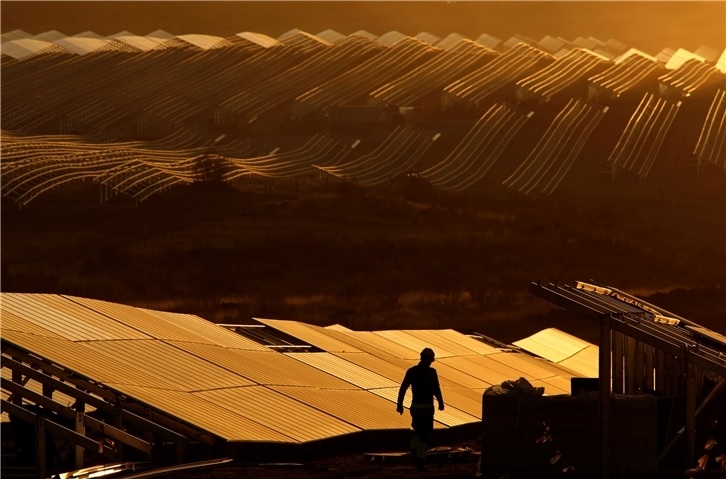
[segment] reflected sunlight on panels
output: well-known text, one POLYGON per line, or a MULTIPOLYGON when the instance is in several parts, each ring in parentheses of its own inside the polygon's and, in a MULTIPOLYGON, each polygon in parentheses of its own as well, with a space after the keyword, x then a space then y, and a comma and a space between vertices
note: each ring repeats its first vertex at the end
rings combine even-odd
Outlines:
POLYGON ((172 389, 172 384, 128 365, 110 357, 81 343, 72 342, 64 339, 12 331, 2 330, 2 342, 8 342, 20 349, 41 357, 54 364, 100 383, 114 382, 139 386, 156 387, 172 389))
MULTIPOLYGON (((436 421, 448 427, 453 427, 479 421, 477 417, 481 415, 470 414, 459 408, 459 405, 454 397, 447 399, 447 394, 446 390, 442 390, 445 401, 448 401, 444 411, 436 411, 435 416, 436 421)), ((382 397, 391 401, 392 409, 395 415, 395 404, 398 394, 398 387, 394 388, 388 388, 374 389, 369 392, 382 397)), ((410 404, 410 390, 406 396, 404 404, 410 404)), ((404 416, 407 416, 409 412, 405 411, 404 416)), ((479 410, 482 410, 480 405, 479 410)))
MULTIPOLYGON (((349 338, 354 341, 360 341, 359 347, 364 350, 372 354, 382 357, 394 357, 400 359, 419 359, 420 349, 412 349, 387 338, 383 337, 372 331, 355 331, 353 332, 339 332, 345 337, 349 338)), ((331 331, 327 334, 335 334, 336 332, 331 331)))
MULTIPOLYGON (((400 344, 413 350, 420 352, 423 348, 432 346, 430 342, 426 340, 412 335, 405 331, 395 331, 390 330, 386 331, 376 331, 375 333, 398 344, 400 344)), ((456 354, 442 347, 437 347, 435 350, 437 359, 445 357, 455 356, 456 354)))
POLYGON ((317 388, 285 386, 274 386, 272 389, 301 402, 308 404, 322 411, 326 411, 335 416, 363 430, 396 429, 408 429, 411 421, 407 414, 401 415, 394 413, 395 404, 379 396, 367 391, 355 390, 322 390, 317 388))
POLYGON ((496 348, 490 347, 485 344, 461 334, 451 329, 445 329, 441 330, 406 330, 406 333, 427 343, 437 351, 437 355, 437 357, 443 357, 438 351, 441 350, 450 351, 456 356, 466 356, 493 353, 497 351, 496 348))
POLYGON ((135 398, 144 403, 167 414, 180 418, 209 433, 229 441, 280 442, 299 442, 294 438, 290 436, 256 420, 237 413, 200 395, 183 392, 165 390, 147 387, 140 387, 114 384, 113 386, 131 397, 135 398))
POLYGON ((513 343, 513 344, 529 352, 554 362, 559 362, 581 351, 592 344, 578 338, 562 331, 553 328, 549 328, 513 343))
POLYGON ((584 377, 598 377, 598 358, 599 350, 598 346, 554 328, 549 328, 512 343, 524 350, 558 364, 584 377))
POLYGON ((219 366, 251 380, 258 384, 263 385, 314 386, 329 388, 347 388, 351 386, 336 377, 291 359, 284 355, 270 350, 266 352, 254 351, 244 351, 223 348, 218 346, 184 342, 174 342, 175 346, 219 366))
POLYGON ((105 315, 87 308, 62 296, 49 294, 33 294, 3 293, 2 298, 2 305, 3 315, 7 312, 14 313, 26 320, 34 323, 71 341, 113 340, 124 339, 148 339, 152 337, 138 330, 117 322, 105 315))
MULTIPOLYGON (((446 361, 448 358, 444 358, 435 361, 431 366, 436 369, 439 377, 452 382, 456 386, 472 389, 484 389, 498 383, 493 383, 482 380, 482 379, 471 374, 467 371, 463 371, 450 366, 446 361)), ((411 361, 410 366, 414 365, 419 361, 411 361)))
POLYGON ((276 328, 300 339, 307 343, 329 352, 359 352, 359 350, 348 344, 335 339, 321 331, 324 329, 311 325, 290 321, 254 318, 258 321, 268 326, 276 328))
POLYGON ((401 359, 391 357, 383 359, 368 352, 362 353, 331 353, 335 356, 363 368, 376 373, 386 378, 399 383, 403 378, 407 369, 410 367, 410 363, 401 359))
POLYGON ((418 357, 418 352, 413 350, 396 344, 378 336, 374 333, 369 331, 357 331, 325 328, 325 333, 342 341, 352 345, 362 351, 364 351, 385 361, 394 360, 402 361, 406 358, 410 359, 418 357))
POLYGON ((202 336, 155 316, 135 307, 98 300, 83 298, 69 298, 74 301, 100 313, 104 314, 130 327, 144 332, 155 339, 162 339, 210 343, 212 342, 202 336))
POLYGON ((329 353, 284 353, 288 356, 309 365, 334 375, 362 389, 368 389, 390 387, 398 386, 398 382, 388 379, 381 375, 363 368, 329 353))
POLYGON ((573 377, 578 375, 556 364, 546 360, 521 353, 511 352, 504 352, 497 354, 493 354, 489 356, 492 359, 520 371, 520 375, 528 379, 544 379, 556 376, 562 376, 573 377))
POLYGON ((139 308, 145 312, 163 319, 168 322, 198 334, 218 345, 228 348, 232 348, 246 350, 269 351, 268 348, 254 341, 237 334, 224 328, 220 328, 208 321, 197 316, 189 314, 165 312, 139 308))
POLYGON ((312 441, 360 431, 360 429, 332 416, 270 389, 260 386, 253 386, 244 388, 220 389, 195 393, 194 395, 246 418, 252 421, 259 421, 269 428, 291 437, 298 442, 312 441))
POLYGON ((473 390, 461 387, 452 387, 442 386, 442 394, 447 405, 446 407, 452 406, 480 419, 482 410, 482 403, 481 399, 483 391, 479 390, 473 390))
MULTIPOLYGON (((482 394, 493 385, 523 377, 549 394, 569 394, 569 379, 597 370, 597 348, 552 329, 521 341, 520 352, 451 330, 355 331, 339 325, 327 328, 294 321, 261 319, 253 326, 217 325, 195 315, 151 310, 98 300, 51 294, 1 293, 3 355, 22 363, 34 364, 54 381, 65 381, 70 377, 94 386, 99 402, 119 398, 130 412, 144 410, 164 423, 178 426, 186 437, 204 440, 301 444, 368 430, 407 430, 410 426, 410 414, 398 415, 395 410, 400 383, 408 368, 418 363, 421 348, 432 347, 438 356, 433 366, 438 372, 446 409, 436 412, 436 429, 451 428, 480 421, 482 394), (548 355, 561 361, 562 366, 534 355, 548 355), (531 353, 522 352, 526 346, 533 348, 531 353)), ((51 399, 68 408, 75 399, 58 393, 51 399)), ((17 363, 7 360, 3 369, 4 380, 18 380, 9 368, 17 363)), ((28 389, 43 391, 44 383, 28 381, 28 389)), ((404 405, 410 405, 411 393, 408 389, 404 405)), ((9 391, 3 389, 3 398, 9 398, 9 391)))
POLYGON ((3 332, 7 331, 24 332, 31 334, 42 336, 50 336, 62 338, 62 336, 31 321, 25 319, 7 310, 2 310, 2 328, 3 332))
POLYGON ((438 361, 437 369, 442 363, 454 369, 464 371, 473 376, 492 385, 500 384, 507 380, 516 379, 523 375, 522 371, 514 368, 504 363, 495 360, 488 356, 470 356, 466 357, 460 357, 444 358, 438 361))
POLYGON ((584 377, 598 377, 599 373, 598 365, 599 363, 599 347, 595 345, 591 345, 572 356, 559 362, 560 365, 579 374, 584 377))
POLYGON ((143 370, 154 377, 171 385, 172 390, 189 391, 252 385, 254 383, 215 364, 189 354, 184 351, 164 342, 150 340, 148 341, 109 341, 88 343, 86 347, 97 351, 121 364, 143 370))

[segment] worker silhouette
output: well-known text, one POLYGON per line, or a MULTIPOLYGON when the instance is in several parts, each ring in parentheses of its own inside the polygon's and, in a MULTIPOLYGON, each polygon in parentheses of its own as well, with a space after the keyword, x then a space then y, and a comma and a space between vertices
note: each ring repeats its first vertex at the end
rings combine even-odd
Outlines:
POLYGON ((419 469, 425 469, 425 461, 427 449, 433 429, 434 413, 434 397, 438 401, 438 410, 444 410, 444 404, 437 373, 431 365, 435 360, 435 352, 430 348, 425 348, 421 351, 419 364, 408 369, 399 390, 396 410, 399 414, 403 414, 403 401, 408 388, 412 387, 412 399, 410 410, 414 434, 411 441, 410 448, 413 463, 419 469))

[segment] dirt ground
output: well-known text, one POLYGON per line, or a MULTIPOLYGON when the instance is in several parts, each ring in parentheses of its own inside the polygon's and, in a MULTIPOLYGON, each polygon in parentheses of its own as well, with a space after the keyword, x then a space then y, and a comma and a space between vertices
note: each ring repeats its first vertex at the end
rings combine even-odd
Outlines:
POLYGON ((269 479, 342 479, 346 478, 367 479, 396 479, 404 477, 431 477, 449 479, 469 479, 475 477, 478 467, 477 463, 479 455, 477 443, 468 443, 451 446, 443 446, 430 452, 426 469, 422 471, 415 468, 409 462, 409 457, 403 453, 390 453, 386 456, 362 453, 315 459, 299 463, 234 464, 234 462, 219 466, 170 474, 175 479, 231 479, 246 478, 269 479))

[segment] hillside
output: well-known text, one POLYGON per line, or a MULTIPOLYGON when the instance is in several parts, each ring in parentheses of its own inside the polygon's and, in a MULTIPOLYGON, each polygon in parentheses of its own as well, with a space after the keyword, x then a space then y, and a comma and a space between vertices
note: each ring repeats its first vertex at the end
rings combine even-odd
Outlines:
POLYGON ((556 198, 534 201, 508 198, 435 195, 407 200, 405 192, 371 191, 344 184, 331 189, 241 190, 222 184, 199 184, 156 197, 138 208, 122 197, 98 207, 96 188, 82 185, 44 197, 21 211, 4 202, 2 216, 2 290, 59 293, 103 299, 159 309, 194 313, 214 321, 247 323, 251 317, 291 319, 324 325, 339 323, 355 329, 448 328, 480 332, 504 341, 515 340, 551 325, 595 341, 593 326, 526 293, 530 281, 598 280, 645 298, 654 295, 653 303, 723 333, 724 268, 724 205, 719 194, 636 199, 624 187, 617 198, 556 198))
MULTIPOLYGON (((454 328, 512 341, 552 325, 595 342, 593 326, 526 293, 530 281, 597 280, 639 296, 722 333, 726 280, 726 183, 721 152, 699 159, 693 151, 705 131, 724 134, 707 113, 723 100, 723 74, 711 63, 692 58, 667 73, 663 61, 641 54, 647 73, 619 90, 592 79, 616 70, 625 46, 574 36, 559 47, 521 35, 516 42, 501 41, 493 48, 454 36, 471 63, 446 60, 453 50, 396 32, 344 36, 359 25, 346 16, 328 25, 341 30, 318 37, 297 29, 269 47, 236 32, 283 30, 285 19, 234 31, 206 29, 226 38, 187 37, 61 38, 37 55, 28 53, 21 42, 3 49, 2 290, 69 294, 199 315, 216 322, 248 322, 254 317, 290 319, 324 325, 338 323, 355 329, 454 328), (322 150, 347 143, 356 145, 321 170, 322 150), (477 98, 453 90, 477 68, 491 76, 470 81, 477 98), (411 95, 395 104, 372 92, 394 89, 411 95), (306 167, 302 174, 280 174, 279 166, 306 167), (524 67, 503 74, 513 63, 524 67), (530 62, 519 62, 518 48, 530 62), (538 191, 539 181, 552 187, 538 191), (643 143, 628 143, 641 134, 643 143)), ((3 28, 45 28, 30 6, 8 3, 3 28)), ((300 7, 286 6, 310 32, 323 32, 300 7)), ((694 39, 675 28, 673 45, 698 49, 694 39)), ((105 35, 119 30, 110 16, 94 28, 105 35)), ((570 19, 584 19, 581 3, 567 5, 570 19)), ((519 16, 510 21, 533 33, 532 18, 519 16)), ((592 22, 593 33, 604 36, 619 30, 592 22)), ((441 22, 442 36, 467 24, 441 22)), ((410 29, 428 26, 423 16, 410 19, 410 29)), ((642 4, 621 7, 644 19, 642 4)), ((649 46, 669 40, 649 31, 649 46)), ((545 13, 556 16, 562 4, 551 2, 545 13)), ((366 19, 382 33, 389 23, 366 19)), ((125 17, 129 29, 148 27, 125 17)), ((54 9, 48 2, 37 2, 41 12, 54 9)), ((365 15, 391 11, 369 8, 365 15)), ((710 9, 699 3, 693 14, 710 9)))

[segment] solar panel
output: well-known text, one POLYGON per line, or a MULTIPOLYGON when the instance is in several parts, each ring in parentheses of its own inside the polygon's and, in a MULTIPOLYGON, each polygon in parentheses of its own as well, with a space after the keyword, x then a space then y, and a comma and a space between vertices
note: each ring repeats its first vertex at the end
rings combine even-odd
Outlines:
POLYGON ((372 355, 386 360, 393 358, 400 360, 405 357, 414 358, 418 357, 418 353, 407 348, 399 347, 393 343, 378 336, 372 332, 325 328, 326 334, 336 338, 372 355))
POLYGON ((583 377, 599 377, 599 347, 597 346, 591 345, 571 357, 559 362, 560 365, 574 372, 583 377))
POLYGON ((224 401, 212 401, 204 397, 204 393, 194 394, 148 387, 125 385, 113 385, 120 390, 142 403, 159 410, 172 417, 178 418, 212 435, 231 441, 276 442, 297 442, 296 439, 263 423, 259 418, 250 418, 248 414, 240 414, 229 409, 229 404, 217 404, 224 401))
POLYGON ((258 321, 268 326, 278 329, 307 343, 329 352, 359 352, 361 351, 347 343, 338 340, 326 333, 324 329, 310 325, 293 321, 289 321, 269 319, 264 319, 254 318, 258 321))
POLYGON ((574 373, 546 360, 519 353, 503 353, 495 354, 488 356, 494 360, 498 361, 511 367, 521 372, 520 375, 532 379, 544 379, 556 376, 562 376, 573 377, 574 373))
POLYGON ((149 339, 149 336, 136 329, 130 328, 86 307, 57 295, 47 294, 34 294, 4 293, 2 297, 3 302, 2 307, 3 313, 12 312, 26 320, 55 333, 67 339, 77 341, 131 339, 149 339))
POLYGON ((386 356, 392 356, 401 359, 419 359, 420 355, 420 350, 415 350, 400 344, 390 339, 383 337, 375 332, 367 331, 349 333, 340 333, 360 341, 365 345, 370 345, 366 350, 372 354, 386 356))
POLYGON ((395 410, 395 403, 373 393, 361 390, 322 390, 317 388, 285 386, 274 386, 272 389, 304 403, 326 412, 361 429, 368 430, 393 429, 409 429, 411 421, 409 415, 399 415, 395 410))
POLYGON ((127 326, 143 332, 156 339, 162 339, 188 341, 207 343, 212 343, 203 337, 175 324, 137 308, 131 306, 92 299, 76 297, 67 297, 69 299, 107 316, 127 326))
MULTIPOLYGON (((58 368, 91 381, 112 392, 121 394, 129 408, 152 408, 154 415, 190 427, 188 433, 236 441, 301 443, 371 429, 408 429, 410 417, 396 414, 395 409, 400 383, 409 367, 417 363, 422 347, 433 347, 437 354, 436 367, 447 407, 436 413, 436 428, 448 428, 479 421, 482 394, 489 386, 524 376, 550 394, 568 393, 570 378, 579 373, 521 352, 505 352, 454 330, 354 331, 344 328, 325 328, 292 321, 262 319, 266 328, 283 333, 289 341, 312 345, 312 351, 283 353, 193 315, 156 311, 90 299, 56 295, 30 295, 3 293, 2 298, 2 341, 21 351, 27 351, 58 368)), ((584 370, 596 352, 587 347, 567 360, 579 371, 584 370)), ((577 343, 571 339, 562 339, 557 349, 577 343)), ((406 405, 410 404, 410 389, 406 394, 406 405)))
POLYGON ((528 337, 515 342, 513 344, 529 352, 554 362, 558 363, 593 345, 581 339, 554 328, 550 328, 538 332, 528 337))
MULTIPOLYGON (((497 361, 488 356, 475 356, 471 357, 460 357, 444 358, 438 361, 437 364, 444 364, 454 369, 462 371, 487 383, 487 386, 500 384, 505 381, 517 379, 521 376, 528 375, 526 372, 516 369, 505 362, 497 361)), ((513 355, 519 353, 509 353, 513 355)))
POLYGON ((407 369, 410 367, 410 363, 404 360, 396 358, 381 358, 365 352, 361 353, 331 353, 334 355, 356 365, 378 374, 393 381, 400 382, 403 378, 407 369))
POLYGON ((137 369, 122 361, 107 356, 101 352, 87 347, 83 344, 49 336, 42 336, 21 332, 2 330, 2 340, 10 342, 18 347, 48 360, 53 363, 68 369, 100 383, 108 383, 112 382, 142 386, 167 388, 172 389, 172 385, 164 380, 137 369))
POLYGON ((134 341, 107 341, 87 343, 86 347, 100 353, 115 362, 144 371, 148 375, 158 379, 163 386, 158 387, 186 391, 190 391, 251 385, 256 383, 215 364, 193 355, 164 342, 152 340, 134 341))
POLYGON ((441 330, 405 330, 406 333, 426 343, 436 351, 437 357, 443 357, 438 351, 450 351, 453 355, 462 356, 476 355, 497 352, 497 349, 486 345, 476 340, 450 329, 443 329, 441 330))
POLYGON ((251 387, 220 389, 200 392, 193 394, 197 397, 253 421, 259 421, 267 427, 287 436, 299 442, 307 442, 360 431, 361 429, 319 410, 263 386, 249 386, 251 387))
POLYGON ((45 336, 52 336, 60 338, 63 337, 33 322, 27 320, 9 311, 2 311, 2 327, 3 331, 8 331, 25 332, 45 336))
MULTIPOLYGON (((375 333, 398 344, 402 345, 418 353, 424 348, 432 346, 426 339, 424 339, 414 336, 406 331, 390 331, 376 331, 375 333)), ((435 349, 436 357, 440 358, 457 355, 453 352, 448 350, 443 347, 439 347, 435 349)), ((417 354, 416 358, 417 360, 420 354, 417 354)))
MULTIPOLYGON (((435 411, 435 418, 436 421, 448 427, 453 427, 479 421, 475 415, 465 412, 457 407, 456 395, 453 392, 451 398, 443 391, 445 401, 447 403, 444 411, 435 411)), ((390 388, 372 389, 370 392, 389 400, 394 408, 397 401, 399 387, 395 388, 390 388)), ((410 404, 410 389, 406 396, 404 404, 407 408, 410 404)), ((407 416, 406 412, 403 416, 407 416)))
POLYGON ((312 366, 320 370, 336 376, 360 388, 365 389, 389 387, 393 387, 398 385, 396 382, 372 371, 368 370, 346 360, 329 353, 322 352, 318 353, 285 353, 285 355, 312 366))
POLYGON ((269 351, 267 347, 233 332, 227 329, 216 325, 207 320, 197 316, 189 314, 165 312, 139 308, 143 311, 202 336, 213 343, 228 348, 234 348, 246 350, 269 351))
POLYGON ((183 342, 174 342, 175 346, 197 356, 205 359, 219 366, 234 372, 261 385, 312 386, 324 389, 355 389, 356 387, 331 374, 272 350, 264 352, 258 351, 244 351, 232 349, 227 349, 216 346, 183 342))
MULTIPOLYGON (((468 373, 465 371, 450 366, 445 360, 452 358, 443 358, 433 363, 432 367, 437 370, 438 376, 442 379, 452 382, 456 386, 464 387, 474 389, 483 389, 495 384, 484 381, 480 378, 468 373)), ((412 366, 419 361, 411 361, 409 366, 412 366)))

